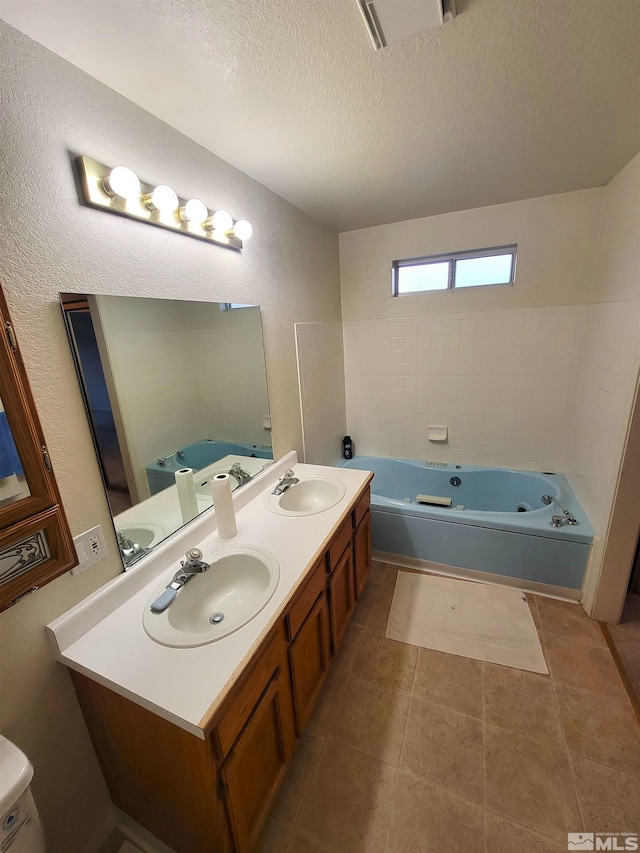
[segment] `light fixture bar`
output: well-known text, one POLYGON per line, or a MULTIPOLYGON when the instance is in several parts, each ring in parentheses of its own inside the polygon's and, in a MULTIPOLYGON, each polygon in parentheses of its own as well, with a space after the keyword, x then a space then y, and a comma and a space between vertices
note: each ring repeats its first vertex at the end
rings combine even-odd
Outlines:
MULTIPOLYGON (((217 208, 208 210, 208 216, 204 216, 205 205, 201 202, 202 221, 196 221, 200 216, 191 218, 184 213, 194 209, 196 205, 188 203, 200 200, 186 199, 177 196, 177 204, 165 202, 172 190, 163 184, 150 184, 141 180, 139 190, 134 180, 135 174, 124 167, 118 167, 124 174, 125 182, 122 174, 111 167, 82 155, 76 160, 83 196, 82 201, 89 206, 141 221, 227 248, 239 251, 243 248, 243 242, 234 232, 235 224, 232 217, 228 217, 230 224, 223 216, 222 223, 229 227, 225 230, 211 228, 211 220, 217 208), (154 197, 159 205, 153 204, 154 192, 158 187, 162 192, 154 197), (135 184, 135 193, 128 189, 135 184), (125 190, 120 188, 121 184, 125 186, 125 190), (126 196, 117 194, 122 191, 126 196)), ((248 229, 239 228, 241 233, 250 234, 250 225, 248 229)))

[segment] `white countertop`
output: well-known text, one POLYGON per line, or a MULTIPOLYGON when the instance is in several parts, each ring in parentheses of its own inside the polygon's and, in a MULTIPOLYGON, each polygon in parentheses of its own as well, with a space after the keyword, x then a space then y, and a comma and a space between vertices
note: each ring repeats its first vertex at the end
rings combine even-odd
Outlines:
POLYGON ((55 641, 57 660, 202 738, 213 711, 223 699, 243 665, 281 615, 307 569, 327 545, 348 507, 370 477, 369 472, 343 468, 298 464, 296 454, 291 452, 234 494, 238 534, 231 539, 218 539, 213 511, 204 513, 108 584, 47 626, 55 641), (266 606, 250 622, 225 638, 194 648, 172 648, 157 643, 144 632, 142 617, 147 601, 165 575, 168 583, 186 549, 197 546, 205 553, 230 546, 256 545, 271 551, 280 563, 280 579, 275 593, 266 606), (314 515, 296 518, 274 514, 265 507, 264 499, 288 467, 294 467, 296 476, 325 475, 344 483, 347 492, 337 505, 314 515))

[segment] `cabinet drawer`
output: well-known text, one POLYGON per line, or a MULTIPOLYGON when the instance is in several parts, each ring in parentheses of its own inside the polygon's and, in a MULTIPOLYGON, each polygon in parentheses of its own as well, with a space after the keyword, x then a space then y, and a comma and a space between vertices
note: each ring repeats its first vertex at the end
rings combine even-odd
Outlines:
POLYGON ((370 488, 367 487, 355 506, 354 513, 354 528, 358 527, 364 516, 369 509, 370 505, 370 488))
POLYGON ((319 594, 325 589, 326 579, 324 557, 315 564, 302 588, 298 592, 288 610, 285 620, 285 627, 288 640, 292 640, 296 635, 316 601, 319 594))
POLYGON ((247 667, 243 675, 241 683, 227 698, 221 711, 215 729, 220 758, 227 755, 250 716, 262 694, 277 668, 286 666, 286 649, 282 627, 280 623, 271 639, 259 651, 254 659, 247 667))
POLYGON ((328 571, 331 572, 335 569, 345 549, 352 539, 353 531, 351 515, 350 513, 336 533, 331 542, 329 548, 329 560, 328 571))

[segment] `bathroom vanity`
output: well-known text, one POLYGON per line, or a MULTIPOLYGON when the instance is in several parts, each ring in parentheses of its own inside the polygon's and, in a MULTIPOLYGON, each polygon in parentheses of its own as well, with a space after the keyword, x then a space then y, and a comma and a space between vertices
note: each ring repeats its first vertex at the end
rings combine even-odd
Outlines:
POLYGON ((267 506, 274 484, 296 457, 292 453, 248 485, 237 512, 238 534, 232 544, 250 543, 270 550, 281 564, 277 591, 264 609, 239 630, 219 640, 191 648, 174 648, 154 642, 142 628, 142 609, 175 562, 175 555, 196 544, 207 554, 232 541, 217 541, 216 534, 200 535, 212 520, 200 517, 172 545, 171 540, 135 568, 49 626, 57 643, 58 658, 70 668, 73 682, 115 805, 179 853, 247 853, 254 849, 271 806, 319 694, 333 657, 338 651, 354 607, 365 586, 371 566, 369 487, 371 473, 295 464, 296 477, 332 477, 344 487, 344 497, 328 510, 296 516, 275 514, 267 506))

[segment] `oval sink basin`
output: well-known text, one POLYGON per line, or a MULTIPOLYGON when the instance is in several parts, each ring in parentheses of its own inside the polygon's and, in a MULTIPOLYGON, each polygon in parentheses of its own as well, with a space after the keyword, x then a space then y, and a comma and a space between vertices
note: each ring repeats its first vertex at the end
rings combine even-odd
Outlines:
POLYGON ((163 613, 153 613, 149 608, 170 582, 178 567, 166 576, 146 603, 143 618, 144 629, 151 638, 164 645, 176 647, 193 647, 210 643, 227 636, 245 625, 262 610, 274 594, 280 575, 279 563, 274 555, 262 548, 245 546, 221 549, 204 555, 203 560, 211 565, 208 570, 191 578, 179 591, 176 597, 163 613))
POLYGON ((319 476, 315 476, 302 479, 297 483, 291 486, 281 495, 267 494, 266 499, 266 505, 269 510, 278 514, 293 516, 307 516, 322 512, 336 505, 345 496, 346 488, 344 484, 329 477, 319 476))
POLYGON ((168 534, 164 528, 154 523, 148 522, 132 522, 127 524, 117 525, 117 532, 122 534, 134 543, 139 545, 145 549, 153 547, 157 544, 165 539, 168 534))

